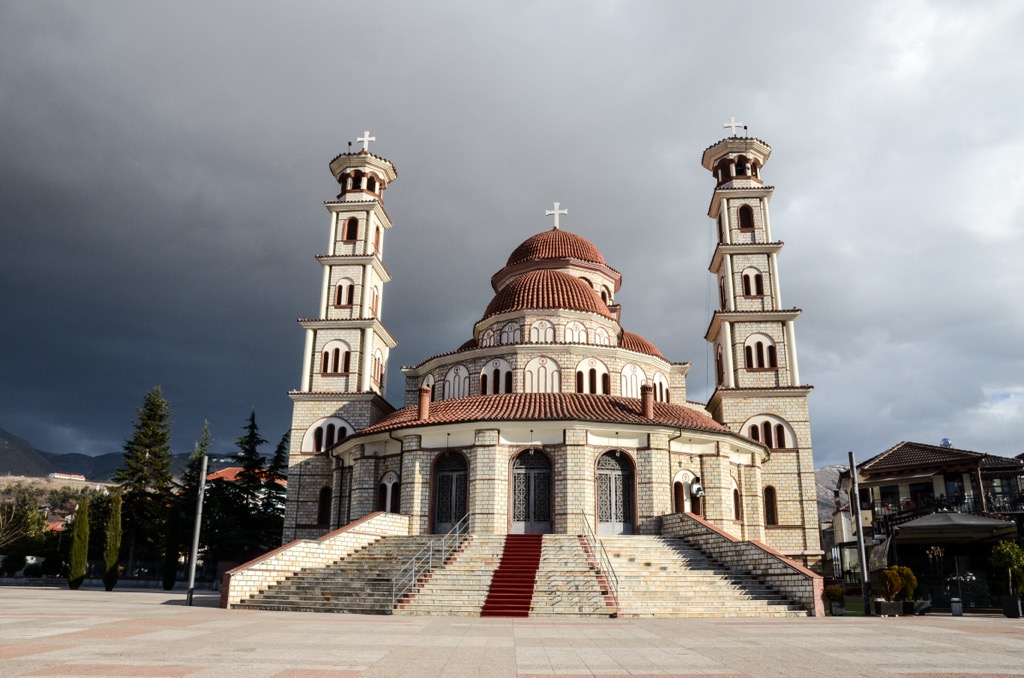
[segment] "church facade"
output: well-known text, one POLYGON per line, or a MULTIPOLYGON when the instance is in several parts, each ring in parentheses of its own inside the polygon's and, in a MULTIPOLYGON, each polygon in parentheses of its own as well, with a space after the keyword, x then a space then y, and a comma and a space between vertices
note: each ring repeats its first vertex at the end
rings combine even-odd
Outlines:
POLYGON ((340 154, 329 165, 341 192, 325 204, 330 216, 329 252, 316 257, 324 271, 317 317, 299 320, 306 333, 301 386, 290 394, 294 404, 284 540, 319 536, 378 510, 408 515, 413 533, 445 533, 467 515, 472 534, 582 533, 587 523, 599 534, 657 534, 664 514, 692 512, 740 540, 757 540, 798 561, 814 565, 820 557, 807 398, 811 387, 800 384, 794 326, 800 310, 782 307, 778 257, 783 244, 773 239, 768 207, 773 189, 760 178, 771 149, 760 139, 732 135, 705 150, 701 163, 715 176, 709 215, 714 220, 718 243, 709 266, 717 282, 720 303, 705 334, 715 356, 717 387, 707 404, 687 401, 687 363, 669 360, 655 345, 620 325, 622 276, 587 239, 559 228, 560 206, 549 212, 555 226, 522 241, 490 280, 494 295, 462 345, 403 369, 406 386, 397 410, 386 398, 388 353, 397 343, 381 322, 384 285, 391 279, 383 264, 384 240, 392 225, 383 205, 383 193, 398 176, 391 162, 369 151, 369 132, 360 151, 340 154))

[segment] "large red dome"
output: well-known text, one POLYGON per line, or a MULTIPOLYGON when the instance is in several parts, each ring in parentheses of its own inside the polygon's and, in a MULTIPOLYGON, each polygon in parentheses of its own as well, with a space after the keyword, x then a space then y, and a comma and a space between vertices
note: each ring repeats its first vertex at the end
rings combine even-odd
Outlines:
POLYGON ((582 237, 563 230, 553 229, 533 236, 525 241, 515 249, 508 259, 506 266, 510 267, 528 261, 542 259, 554 259, 571 258, 593 263, 602 264, 606 263, 602 255, 594 245, 582 237))
POLYGON ((608 318, 612 317, 607 306, 593 289, 583 281, 569 274, 555 270, 535 270, 516 277, 498 292, 487 307, 484 318, 506 312, 530 309, 559 309, 590 312, 596 313, 608 318))

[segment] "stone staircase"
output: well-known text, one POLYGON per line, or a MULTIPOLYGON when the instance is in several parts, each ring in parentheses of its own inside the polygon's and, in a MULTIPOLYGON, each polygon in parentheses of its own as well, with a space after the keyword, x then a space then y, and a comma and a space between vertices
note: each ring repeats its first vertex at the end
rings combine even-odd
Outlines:
POLYGON ((629 617, 788 617, 807 616, 806 610, 788 600, 756 577, 734 572, 708 557, 681 538, 653 536, 600 537, 619 581, 620 616, 629 617))
POLYGON ((544 536, 539 568, 537 572, 530 616, 610 617, 614 615, 613 602, 598 577, 595 563, 577 535, 564 535, 548 534, 544 536))
POLYGON ((390 614, 392 609, 392 580, 404 564, 426 546, 435 535, 385 537, 327 567, 306 569, 234 606, 238 608, 286 611, 331 612, 344 612, 368 614, 390 614))
POLYGON ((501 560, 505 542, 505 535, 473 535, 462 547, 449 564, 434 571, 420 586, 413 596, 399 604, 394 615, 479 616, 487 596, 493 574, 501 560))

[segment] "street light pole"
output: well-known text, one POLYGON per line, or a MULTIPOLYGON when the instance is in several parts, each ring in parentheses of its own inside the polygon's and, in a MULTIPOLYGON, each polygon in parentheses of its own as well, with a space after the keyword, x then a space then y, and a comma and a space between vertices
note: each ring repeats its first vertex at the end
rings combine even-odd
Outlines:
POLYGON ((204 454, 202 460, 199 486, 197 496, 196 510, 192 544, 190 556, 189 575, 186 602, 187 607, 192 605, 199 540, 208 461, 208 457, 204 454))
POLYGON ((858 475, 853 451, 849 451, 849 465, 852 483, 850 501, 852 514, 856 524, 860 565, 861 585, 865 615, 870 615, 870 589, 868 577, 868 568, 864 535, 864 529, 859 498, 858 475))

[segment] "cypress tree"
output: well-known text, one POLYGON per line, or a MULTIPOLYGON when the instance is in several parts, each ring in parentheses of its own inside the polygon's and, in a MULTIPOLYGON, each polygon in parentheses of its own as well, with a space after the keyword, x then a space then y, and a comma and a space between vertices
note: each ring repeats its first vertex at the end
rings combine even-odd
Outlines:
POLYGON ((88 497, 83 497, 76 512, 72 527, 72 542, 70 558, 70 566, 68 579, 70 589, 78 589, 84 581, 87 574, 89 538, 89 513, 88 509, 89 501, 88 497))
POLYGON ((105 590, 112 591, 117 582, 118 578, 118 566, 122 535, 121 515, 122 505, 122 500, 119 493, 115 493, 111 498, 111 505, 105 532, 103 581, 105 590))
POLYGON ((114 481, 122 487, 124 525, 129 541, 129 569, 133 569, 136 556, 154 557, 161 552, 162 541, 159 537, 165 508, 170 500, 172 484, 170 434, 170 409, 160 387, 156 385, 145 397, 142 405, 136 409, 139 418, 133 423, 133 434, 124 444, 123 466, 115 472, 114 481))

